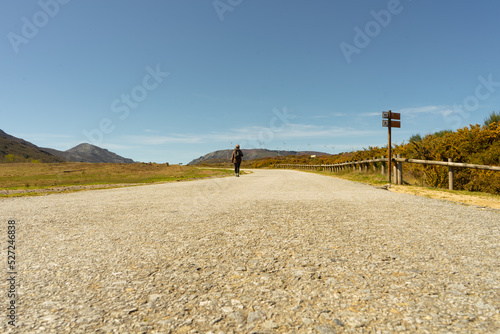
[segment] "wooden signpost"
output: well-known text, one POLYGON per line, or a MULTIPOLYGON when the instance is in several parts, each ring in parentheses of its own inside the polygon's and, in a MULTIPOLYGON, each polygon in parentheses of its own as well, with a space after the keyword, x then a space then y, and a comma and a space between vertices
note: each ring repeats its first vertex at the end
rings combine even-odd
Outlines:
POLYGON ((391 163, 392 156, 391 147, 391 128, 400 128, 401 126, 400 117, 400 113, 394 113, 390 110, 386 112, 382 112, 382 126, 388 128, 388 182, 391 183, 391 170, 392 172, 391 163))

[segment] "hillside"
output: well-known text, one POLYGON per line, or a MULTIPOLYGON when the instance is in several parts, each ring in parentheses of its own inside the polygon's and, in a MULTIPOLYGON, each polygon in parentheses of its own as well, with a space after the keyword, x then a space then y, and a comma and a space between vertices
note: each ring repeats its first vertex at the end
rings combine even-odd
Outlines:
POLYGON ((61 158, 43 150, 37 146, 25 140, 10 135, 1 130, 0 131, 0 162, 30 162, 34 161, 45 162, 62 162, 65 160, 61 158))
MULTIPOLYGON (((253 160, 257 159, 277 157, 281 156, 298 155, 296 156, 305 155, 329 155, 323 152, 307 151, 284 151, 261 149, 242 149, 244 156, 243 160, 253 160)), ((228 149, 224 150, 220 150, 212 152, 191 161, 187 165, 193 165, 205 163, 210 164, 225 163, 229 162, 232 154, 233 149, 228 149)))
POLYGON ((86 143, 82 143, 66 151, 59 151, 54 149, 46 148, 42 149, 50 153, 67 161, 74 162, 104 163, 135 163, 132 159, 125 158, 118 155, 105 149, 86 143))
POLYGON ((42 162, 46 163, 63 162, 67 161, 72 162, 107 163, 135 163, 132 159, 125 158, 107 150, 90 144, 84 143, 76 146, 66 151, 61 151, 49 148, 45 148, 39 147, 23 139, 12 136, 0 130, 0 162, 10 163, 11 162, 42 162))

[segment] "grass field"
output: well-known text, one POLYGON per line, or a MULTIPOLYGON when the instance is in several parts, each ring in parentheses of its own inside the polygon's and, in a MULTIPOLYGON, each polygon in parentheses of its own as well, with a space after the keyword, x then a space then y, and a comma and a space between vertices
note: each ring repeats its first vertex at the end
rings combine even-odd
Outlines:
POLYGON ((108 185, 139 184, 184 180, 200 178, 228 176, 234 173, 230 170, 222 169, 200 168, 189 166, 138 163, 132 164, 107 164, 85 163, 13 163, 9 164, 0 164, 0 188, 3 192, 2 196, 8 196, 6 191, 15 189, 17 194, 33 194, 33 192, 19 192, 19 190, 48 189, 53 188, 73 186, 108 185))

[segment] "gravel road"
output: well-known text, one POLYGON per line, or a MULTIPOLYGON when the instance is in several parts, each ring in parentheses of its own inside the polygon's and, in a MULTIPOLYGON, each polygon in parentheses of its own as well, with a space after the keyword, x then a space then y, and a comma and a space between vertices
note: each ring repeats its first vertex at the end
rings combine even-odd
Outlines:
POLYGON ((444 333, 500 333, 500 212, 388 191, 365 185, 314 174, 287 170, 254 170, 252 174, 233 177, 33 197, 0 199, 0 210, 3 257, 0 331, 18 333, 387 333, 399 332, 444 333), (16 220, 15 328, 8 324, 9 288, 7 269, 8 219, 16 220))

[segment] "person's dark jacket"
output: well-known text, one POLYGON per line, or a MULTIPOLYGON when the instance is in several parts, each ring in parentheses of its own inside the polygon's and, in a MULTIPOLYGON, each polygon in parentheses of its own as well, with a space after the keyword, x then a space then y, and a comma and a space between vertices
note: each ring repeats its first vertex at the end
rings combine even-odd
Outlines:
POLYGON ((231 159, 232 163, 241 163, 243 155, 243 153, 240 149, 237 149, 233 150, 231 159), (238 157, 236 153, 238 150, 239 152, 238 157))

